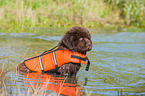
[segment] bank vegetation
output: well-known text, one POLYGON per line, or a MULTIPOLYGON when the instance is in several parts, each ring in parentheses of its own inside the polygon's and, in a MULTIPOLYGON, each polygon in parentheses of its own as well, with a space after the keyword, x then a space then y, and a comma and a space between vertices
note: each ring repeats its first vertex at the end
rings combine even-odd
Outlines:
POLYGON ((36 28, 40 28, 45 27, 45 28, 56 27, 70 27, 78 25, 83 26, 87 28, 91 28, 94 29, 108 27, 128 27, 145 28, 145 1, 143 0, 0 0, 0 32, 33 32, 36 28))

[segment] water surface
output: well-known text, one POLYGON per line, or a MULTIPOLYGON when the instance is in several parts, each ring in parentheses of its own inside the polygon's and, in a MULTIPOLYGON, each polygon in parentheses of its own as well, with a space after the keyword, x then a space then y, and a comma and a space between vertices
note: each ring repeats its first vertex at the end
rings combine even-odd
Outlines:
POLYGON ((88 51, 88 56, 91 62, 90 70, 85 72, 85 67, 83 64, 76 78, 61 77, 49 74, 40 74, 36 73, 26 74, 19 74, 16 70, 16 66, 20 63, 26 58, 39 54, 46 50, 50 49, 57 45, 62 36, 54 35, 41 34, 23 33, 9 33, 11 34, 4 33, 0 33, 0 75, 0 90, 1 94, 8 95, 20 95, 24 94, 25 96, 34 94, 41 95, 50 95, 48 94, 54 95, 58 94, 59 95, 71 95, 69 96, 78 95, 76 96, 83 95, 87 95, 91 94, 91 96, 116 95, 141 95, 141 96, 145 95, 145 33, 143 32, 134 33, 130 32, 116 32, 112 33, 108 32, 102 32, 96 33, 98 32, 91 31, 93 44, 93 48, 89 53, 88 51))

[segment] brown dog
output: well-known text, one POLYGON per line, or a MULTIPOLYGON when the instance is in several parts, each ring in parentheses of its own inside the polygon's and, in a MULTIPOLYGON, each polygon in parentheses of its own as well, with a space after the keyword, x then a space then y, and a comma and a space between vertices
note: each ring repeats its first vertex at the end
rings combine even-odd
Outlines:
MULTIPOLYGON (((67 31, 66 33, 60 42, 59 41, 58 48, 60 50, 68 50, 72 52, 77 52, 85 55, 87 51, 90 51, 92 47, 92 44, 90 32, 85 28, 77 26, 75 27, 74 27, 67 31)), ((61 76, 65 75, 70 76, 76 76, 76 75, 80 68, 81 64, 79 63, 69 63, 65 64, 59 67, 60 68, 56 68, 53 70, 47 71, 48 73, 52 72, 50 73, 55 73, 61 75, 61 76)), ((21 63, 17 68, 19 70, 23 72, 33 72, 27 68, 26 67, 24 64, 25 63, 21 63)))

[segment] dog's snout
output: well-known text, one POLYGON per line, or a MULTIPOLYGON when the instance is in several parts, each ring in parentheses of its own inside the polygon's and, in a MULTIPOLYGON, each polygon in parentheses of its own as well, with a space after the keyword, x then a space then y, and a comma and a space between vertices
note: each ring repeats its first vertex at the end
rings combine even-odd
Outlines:
POLYGON ((87 38, 85 38, 86 45, 87 44, 91 44, 90 40, 87 38))
POLYGON ((86 44, 89 45, 91 45, 91 41, 90 40, 86 40, 86 44))
POLYGON ((91 42, 89 41, 86 42, 88 43, 86 44, 91 45, 91 42))

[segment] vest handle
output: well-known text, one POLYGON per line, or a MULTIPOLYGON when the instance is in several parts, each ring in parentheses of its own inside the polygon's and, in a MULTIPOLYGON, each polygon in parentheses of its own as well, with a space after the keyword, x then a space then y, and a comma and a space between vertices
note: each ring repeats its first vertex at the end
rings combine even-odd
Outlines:
POLYGON ((59 46, 56 46, 52 48, 52 49, 44 51, 42 54, 47 53, 45 52, 51 51, 57 48, 59 46))

